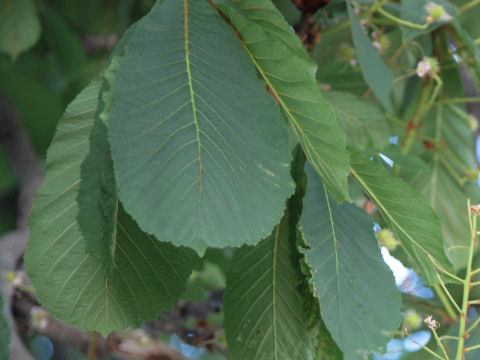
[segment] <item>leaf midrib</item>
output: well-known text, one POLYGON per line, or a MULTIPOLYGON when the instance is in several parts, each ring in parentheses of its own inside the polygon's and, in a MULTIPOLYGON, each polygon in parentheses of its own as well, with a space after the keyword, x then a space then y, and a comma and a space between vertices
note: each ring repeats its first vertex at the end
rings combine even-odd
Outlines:
POLYGON ((369 193, 370 197, 374 199, 376 204, 382 209, 382 213, 387 216, 398 229, 415 245, 426 254, 430 253, 425 249, 409 235, 407 231, 394 219, 388 210, 384 207, 382 202, 379 199, 373 192, 368 185, 357 172, 353 169, 351 169, 352 174, 369 193))
MULTIPOLYGON (((193 88, 191 68, 190 60, 189 43, 189 38, 188 33, 189 29, 188 24, 188 0, 183 0, 184 8, 184 27, 185 49, 185 58, 189 91, 192 105, 193 119, 195 125, 196 131, 196 139, 198 146, 199 177, 199 195, 198 204, 200 205, 202 197, 203 190, 202 175, 202 157, 200 135, 200 129, 197 114, 197 108, 195 100, 195 96, 193 88)), ((199 217, 201 214, 201 206, 198 206, 198 211, 199 217)))

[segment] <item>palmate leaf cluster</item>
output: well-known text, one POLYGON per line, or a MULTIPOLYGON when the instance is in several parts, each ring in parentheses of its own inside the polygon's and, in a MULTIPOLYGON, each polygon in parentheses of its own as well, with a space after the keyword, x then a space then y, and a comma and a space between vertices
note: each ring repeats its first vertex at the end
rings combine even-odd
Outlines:
MULTIPOLYGON (((383 261, 373 227, 374 221, 393 232, 400 245, 395 254, 422 276, 427 285, 439 285, 433 261, 445 271, 454 272, 466 267, 469 235, 466 198, 480 199, 474 175, 473 137, 464 106, 447 100, 462 96, 462 84, 457 66, 448 50, 452 39, 468 45, 460 56, 478 56, 477 44, 458 18, 419 30, 388 23, 373 36, 363 22, 386 2, 376 1, 363 13, 356 3, 333 1, 315 20, 327 29, 309 54, 285 18, 296 18, 296 9, 281 1, 261 0, 157 0, 149 13, 130 27, 119 41, 103 73, 74 98, 61 119, 47 154, 45 182, 36 196, 30 221, 31 235, 24 261, 39 301, 56 318, 78 328, 99 331, 102 335, 153 319, 163 310, 171 309, 184 292, 193 269, 208 248, 232 248, 223 301, 224 328, 231 359, 362 359, 385 349, 385 345, 401 324, 402 296, 387 265, 383 261), (441 81, 415 76, 415 67, 425 54, 439 56, 441 81), (396 161, 392 169, 381 160, 380 152, 396 161), (380 52, 372 42, 372 36, 379 42, 391 43, 380 52), (331 25, 335 16, 349 26, 331 25), (398 145, 389 143, 390 135, 399 138, 398 145)), ((415 12, 409 10, 409 0, 390 4, 404 21, 421 24, 427 1, 418 1, 415 12)), ((455 15, 455 6, 443 0, 446 9, 455 15)), ((474 65, 470 77, 479 76, 474 65)))

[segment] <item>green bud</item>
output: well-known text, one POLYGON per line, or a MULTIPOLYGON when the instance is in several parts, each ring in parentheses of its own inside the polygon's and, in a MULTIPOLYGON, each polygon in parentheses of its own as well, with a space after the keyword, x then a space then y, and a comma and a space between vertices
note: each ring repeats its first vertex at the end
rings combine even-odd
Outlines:
POLYGON ((384 246, 385 247, 389 250, 395 250, 395 249, 400 243, 396 240, 394 235, 390 230, 386 229, 383 229, 377 232, 377 238, 380 246, 384 246))
POLYGON ((409 329, 414 329, 419 328, 422 322, 422 318, 419 315, 415 310, 407 310, 405 314, 404 315, 404 322, 405 326, 409 329))
POLYGON ((430 12, 430 15, 435 21, 441 19, 444 13, 444 9, 443 6, 437 5, 433 7, 430 12))

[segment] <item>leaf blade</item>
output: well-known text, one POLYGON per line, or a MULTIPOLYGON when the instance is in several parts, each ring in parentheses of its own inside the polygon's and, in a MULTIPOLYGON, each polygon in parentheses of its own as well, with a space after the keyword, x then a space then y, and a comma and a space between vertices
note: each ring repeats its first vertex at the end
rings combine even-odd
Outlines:
POLYGON ((297 264, 293 262, 295 248, 291 238, 288 222, 284 218, 272 235, 254 247, 244 246, 236 251, 232 260, 233 265, 227 275, 227 285, 224 297, 225 325, 228 345, 233 359, 290 359, 299 358, 306 359, 312 357, 306 329, 306 318, 302 306, 302 294, 296 287, 300 274, 297 264))
POLYGON ((439 221, 426 199, 401 179, 390 174, 381 166, 370 161, 367 156, 356 150, 351 150, 351 156, 352 174, 360 183, 368 195, 379 209, 389 226, 403 245, 412 260, 420 270, 427 284, 434 284, 438 282, 433 265, 427 254, 431 255, 446 270, 451 271, 452 267, 443 250, 443 240, 439 221))
MULTIPOLYGON (((223 4, 218 4, 219 8, 229 19, 241 37, 243 46, 273 93, 287 117, 308 158, 334 197, 339 201, 350 200, 347 183, 347 176, 349 172, 349 156, 345 148, 345 136, 335 117, 335 113, 329 104, 324 99, 315 79, 316 66, 311 60, 302 55, 298 55, 298 51, 290 49, 285 46, 285 40, 279 36, 277 32, 271 31, 267 34, 257 22, 261 23, 268 22, 268 17, 258 20, 259 12, 255 13, 255 21, 251 20, 223 4)), ((240 8, 248 16, 253 17, 249 11, 250 1, 236 1, 240 8)), ((268 7, 263 0, 261 6, 256 5, 255 8, 268 7)), ((283 29, 284 24, 277 25, 283 29)), ((294 36, 292 32, 289 37, 294 36)))
POLYGON ((13 60, 17 58, 19 54, 27 50, 35 44, 40 35, 41 27, 33 0, 17 0, 15 1, 2 1, 0 4, 0 52, 4 52, 10 55, 13 60))
POLYGON ((181 1, 167 0, 163 4, 157 3, 141 24, 120 66, 113 89, 112 113, 109 126, 109 132, 116 177, 122 202, 143 229, 174 244, 190 246, 202 254, 207 246, 223 247, 227 245, 238 246, 244 243, 253 244, 269 234, 282 215, 285 200, 294 191, 288 170, 290 159, 287 129, 275 104, 258 80, 251 64, 225 22, 211 5, 204 1, 181 1))
POLYGON ((31 232, 25 259, 29 277, 35 287, 38 299, 57 319, 65 321, 73 326, 88 330, 95 330, 105 335, 116 329, 139 325, 141 321, 151 319, 161 310, 172 306, 176 297, 182 293, 194 262, 190 252, 182 249, 177 249, 169 244, 163 244, 143 233, 129 216, 120 207, 118 215, 117 249, 110 275, 108 264, 88 252, 88 243, 82 235, 77 220, 78 206, 76 201, 79 189, 81 165, 89 150, 88 142, 97 109, 100 81, 95 81, 78 95, 69 107, 60 122, 55 136, 47 155, 46 177, 45 182, 36 195, 30 220, 31 232))
POLYGON ((372 42, 364 32, 350 2, 347 2, 348 13, 350 21, 353 40, 358 60, 361 66, 363 75, 365 80, 381 103, 388 112, 393 112, 391 97, 390 98, 393 85, 393 79, 390 71, 379 54, 377 49, 373 46, 372 42))
POLYGON ((304 250, 308 264, 311 268, 313 285, 320 302, 322 318, 336 343, 344 353, 345 359, 363 359, 364 353, 378 350, 390 339, 384 335, 383 331, 396 331, 401 320, 399 313, 401 301, 400 293, 395 286, 392 274, 382 259, 373 231, 373 222, 365 212, 354 205, 346 203, 339 205, 330 199, 325 189, 309 165, 307 168, 308 182, 301 222, 305 239, 310 246, 310 250, 304 250))

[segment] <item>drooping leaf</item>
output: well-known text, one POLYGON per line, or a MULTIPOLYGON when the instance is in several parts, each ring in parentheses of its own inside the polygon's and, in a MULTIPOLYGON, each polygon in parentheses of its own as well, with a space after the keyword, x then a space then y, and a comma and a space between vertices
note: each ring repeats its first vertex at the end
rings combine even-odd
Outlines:
POLYGON ((0 2, 0 52, 4 52, 8 54, 15 60, 19 54, 33 46, 39 38, 41 29, 34 2, 31 0, 5 0, 0 2))
POLYGON ((378 107, 373 104, 350 93, 333 91, 328 91, 324 93, 325 97, 331 104, 335 110, 340 124, 344 130, 347 136, 347 141, 349 145, 364 149, 371 139, 378 149, 388 144, 390 129, 388 121, 378 107))
POLYGON ((0 292, 0 360, 10 360, 10 352, 9 348, 10 344, 10 329, 5 319, 3 314, 4 308, 3 297, 0 292))
POLYGON ((322 318, 331 335, 344 354, 346 360, 364 358, 364 354, 384 346, 389 338, 385 336, 384 331, 395 331, 401 321, 400 312, 401 299, 399 291, 395 285, 392 273, 383 261, 373 230, 373 223, 370 217, 362 210, 354 205, 346 203, 338 206, 330 197, 312 169, 307 167, 308 182, 301 222, 305 239, 311 249, 305 251, 306 257, 312 272, 312 279, 316 293, 320 301, 322 318))
POLYGON ((110 273, 114 265, 117 231, 117 218, 119 209, 118 188, 115 180, 110 146, 107 137, 107 128, 111 107, 111 89, 116 77, 116 72, 131 38, 135 31, 136 25, 133 25, 120 40, 112 55, 105 73, 99 96, 99 102, 93 128, 90 135, 88 154, 82 164, 80 173, 81 181, 77 197, 78 207, 78 213, 77 218, 80 230, 87 241, 87 252, 107 265, 107 272, 110 273))
POLYGON ((306 317, 302 305, 302 295, 298 287, 299 280, 301 276, 297 262, 298 256, 295 246, 295 238, 291 236, 291 230, 287 219, 283 219, 270 236, 254 247, 244 246, 236 251, 232 260, 232 267, 227 274, 227 284, 224 296, 224 323, 229 351, 233 359, 282 359, 286 360, 295 359, 312 359, 312 352, 307 332, 306 317))
POLYGON ((358 61, 361 66, 363 74, 365 80, 381 103, 387 111, 392 112, 392 108, 391 93, 393 85, 393 79, 390 71, 379 54, 377 49, 373 46, 372 41, 365 33, 361 26, 358 18, 353 9, 351 3, 346 1, 351 27, 352 35, 358 61))
POLYGON ((273 100, 256 76, 253 66, 229 27, 209 1, 166 0, 163 4, 157 3, 139 25, 119 68, 114 86, 109 130, 113 161, 121 201, 143 229, 163 240, 191 247, 202 254, 207 246, 220 247, 255 243, 269 234, 282 215, 285 201, 293 190, 289 172, 290 155, 287 129, 273 100))
POLYGON ((76 200, 79 189, 80 175, 80 165, 87 155, 89 148, 88 142, 97 109, 100 82, 95 81, 78 95, 61 120, 51 146, 47 154, 46 176, 45 182, 36 195, 30 221, 31 232, 25 259, 29 277, 36 290, 37 299, 58 319, 65 321, 73 326, 88 330, 95 330, 105 335, 116 329, 139 325, 142 321, 154 318, 160 311, 172 306, 176 298, 184 291, 185 285, 195 261, 191 252, 156 240, 142 232, 131 218, 119 206, 117 220, 116 247, 112 269, 109 276, 109 264, 88 253, 88 243, 82 235, 77 221, 78 207, 76 200))
POLYGON ((376 205, 384 219, 400 241, 411 260, 421 272, 426 284, 438 283, 433 264, 427 254, 431 255, 437 263, 450 272, 452 267, 443 250, 443 241, 440 223, 427 200, 407 183, 400 178, 391 174, 382 166, 369 160, 369 157, 356 150, 351 149, 351 158, 352 173, 369 197, 376 205))
MULTIPOLYGON (((402 0, 401 9, 401 18, 404 20, 414 24, 423 25, 426 23, 426 18, 429 14, 428 11, 431 3, 442 6, 444 13, 452 19, 456 16, 456 8, 448 0, 402 0)), ((403 43, 406 43, 423 34, 429 33, 450 20, 444 20, 440 19, 434 22, 425 29, 416 29, 411 27, 403 26, 401 27, 403 43)))
MULTIPOLYGON (((298 55, 297 51, 287 47, 278 32, 264 30, 260 25, 271 20, 266 9, 253 13, 247 9, 253 3, 250 1, 237 1, 239 8, 248 15, 250 20, 230 7, 223 4, 218 5, 221 10, 229 19, 242 39, 242 43, 257 69, 278 101, 307 156, 333 196, 339 201, 349 198, 347 182, 347 176, 349 171, 348 154, 345 150, 345 136, 335 117, 335 112, 323 97, 315 79, 316 65, 303 55, 298 55)), ((262 8, 266 6, 263 1, 257 7, 262 8)), ((285 21, 277 26, 283 29, 285 21)))

